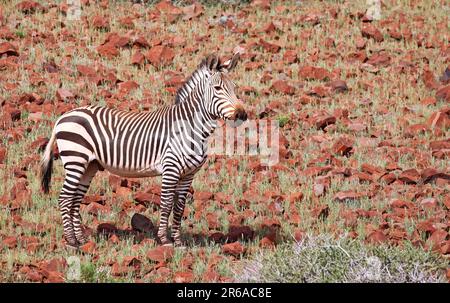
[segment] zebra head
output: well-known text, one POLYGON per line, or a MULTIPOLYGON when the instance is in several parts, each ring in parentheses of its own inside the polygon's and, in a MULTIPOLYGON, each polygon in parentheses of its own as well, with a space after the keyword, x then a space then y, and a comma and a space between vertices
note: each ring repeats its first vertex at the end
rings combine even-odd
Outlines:
POLYGON ((241 100, 239 100, 235 93, 236 86, 229 78, 228 74, 236 65, 239 58, 239 54, 235 54, 232 58, 220 64, 219 58, 215 55, 210 55, 205 59, 203 60, 202 64, 209 74, 207 78, 204 93, 204 100, 206 107, 210 113, 217 118, 235 121, 239 124, 247 119, 247 114, 244 108, 241 100))

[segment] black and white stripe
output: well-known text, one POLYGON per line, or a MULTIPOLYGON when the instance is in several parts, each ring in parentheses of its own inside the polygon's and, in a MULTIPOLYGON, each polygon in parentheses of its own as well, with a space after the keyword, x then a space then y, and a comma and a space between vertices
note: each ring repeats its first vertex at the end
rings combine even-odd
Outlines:
POLYGON ((207 139, 215 129, 217 118, 246 120, 246 114, 234 91, 235 86, 228 78, 227 73, 236 65, 238 55, 220 65, 217 56, 211 55, 201 62, 198 68, 177 93, 175 105, 163 107, 153 112, 128 112, 97 106, 88 106, 75 109, 61 116, 56 123, 42 160, 42 184, 44 191, 48 192, 51 175, 53 143, 56 141, 65 171, 65 179, 59 198, 59 204, 63 220, 65 238, 69 245, 77 246, 87 241, 81 229, 80 204, 89 187, 91 180, 99 169, 105 169, 115 174, 126 177, 146 177, 162 175, 161 204, 161 215, 158 236, 163 244, 172 244, 167 235, 167 228, 170 211, 174 211, 172 233, 175 244, 180 245, 180 225, 187 194, 195 174, 206 160, 207 139))

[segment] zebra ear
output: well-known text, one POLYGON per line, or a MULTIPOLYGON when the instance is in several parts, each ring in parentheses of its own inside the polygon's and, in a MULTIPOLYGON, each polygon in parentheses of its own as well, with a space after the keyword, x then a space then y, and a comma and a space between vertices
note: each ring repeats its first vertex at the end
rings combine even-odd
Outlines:
POLYGON ((205 66, 211 71, 216 71, 218 70, 219 60, 217 56, 218 55, 212 54, 208 56, 203 61, 205 66))
POLYGON ((230 71, 235 68, 240 57, 239 53, 235 53, 232 58, 228 60, 221 64, 220 69, 227 70, 225 71, 230 71))

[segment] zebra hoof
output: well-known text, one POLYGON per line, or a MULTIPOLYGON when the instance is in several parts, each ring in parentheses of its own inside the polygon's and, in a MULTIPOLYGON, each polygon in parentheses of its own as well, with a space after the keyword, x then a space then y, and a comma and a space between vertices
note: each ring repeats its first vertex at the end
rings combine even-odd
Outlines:
POLYGON ((66 243, 65 246, 66 249, 70 251, 78 251, 79 249, 79 244, 77 243, 66 243))

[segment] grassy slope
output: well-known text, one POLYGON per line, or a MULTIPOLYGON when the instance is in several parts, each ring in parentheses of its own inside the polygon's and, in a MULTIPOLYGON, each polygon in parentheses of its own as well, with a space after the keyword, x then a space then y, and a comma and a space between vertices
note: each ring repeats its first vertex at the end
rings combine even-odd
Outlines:
MULTIPOLYGON (((299 4, 285 2, 292 8, 279 13, 274 3, 269 11, 254 9, 246 19, 240 17, 241 8, 230 6, 207 6, 203 15, 188 23, 182 20, 172 23, 150 19, 146 14, 151 8, 136 9, 123 1, 112 2, 106 10, 95 3, 83 9, 82 21, 67 23, 64 33, 58 23, 58 10, 26 16, 15 9, 16 0, 1 6, 22 58, 18 67, 2 75, 0 101, 27 93, 36 93, 53 103, 59 84, 79 96, 72 102, 78 104, 90 103, 105 104, 104 90, 109 91, 122 107, 136 108, 139 100, 151 97, 154 109, 160 104, 174 101, 164 88, 163 75, 166 70, 179 70, 187 77, 204 55, 215 50, 228 54, 243 40, 258 42, 260 37, 284 46, 277 55, 256 47, 251 50, 257 54, 256 60, 264 63, 262 69, 246 71, 243 63, 234 71, 233 80, 241 86, 252 86, 257 91, 243 97, 254 113, 260 113, 271 101, 279 100, 282 104, 281 113, 271 117, 282 119, 286 124, 282 131, 291 144, 292 159, 297 159, 298 164, 284 163, 292 171, 275 173, 275 178, 249 171, 249 158, 237 157, 239 165, 227 170, 227 165, 220 165, 218 176, 214 173, 212 161, 199 173, 194 182, 195 190, 228 194, 236 213, 230 214, 219 202, 212 200, 201 206, 203 212, 216 214, 219 222, 218 231, 225 232, 243 209, 238 203, 249 186, 263 199, 258 201, 250 199, 250 208, 256 216, 245 217, 241 224, 251 226, 257 233, 255 240, 246 243, 248 258, 260 251, 260 239, 271 231, 262 224, 262 217, 277 218, 281 223, 278 233, 278 243, 291 242, 296 232, 338 234, 353 231, 362 242, 372 228, 387 222, 389 230, 399 227, 408 235, 404 241, 411 242, 418 223, 428 219, 443 224, 448 232, 448 211, 442 203, 449 185, 428 184, 418 188, 397 183, 390 185, 361 182, 356 178, 333 176, 325 194, 318 198, 313 195, 314 178, 297 173, 307 168, 310 161, 326 154, 327 149, 336 139, 345 134, 355 138, 354 153, 351 157, 336 157, 342 166, 358 170, 363 162, 384 167, 389 159, 402 169, 432 167, 445 171, 448 162, 431 156, 427 142, 446 137, 429 131, 410 138, 403 135, 408 124, 424 123, 430 115, 444 105, 442 100, 433 105, 423 105, 420 101, 435 94, 420 80, 415 81, 426 66, 437 75, 442 73, 448 63, 438 48, 419 47, 416 41, 397 41, 386 36, 381 44, 367 38, 366 54, 385 49, 393 58, 392 66, 398 66, 402 59, 413 62, 415 68, 403 74, 392 68, 382 68, 375 74, 361 69, 359 64, 349 64, 343 55, 355 51, 355 39, 360 36, 360 22, 351 19, 348 15, 364 11, 365 1, 347 3, 304 1, 299 4), (184 37, 188 46, 193 46, 196 37, 209 34, 209 38, 198 41, 199 52, 185 52, 175 47, 176 55, 172 64, 162 69, 156 69, 148 63, 143 69, 130 64, 132 49, 122 49, 117 57, 110 59, 98 55, 95 48, 104 41, 107 32, 91 28, 86 21, 99 13, 109 16, 111 32, 127 33, 118 21, 122 16, 133 15, 137 10, 134 29, 150 41, 172 35, 184 37), (339 71, 351 91, 298 106, 301 95, 322 82, 298 79, 298 67, 309 64, 339 71), (120 99, 117 87, 108 85, 95 86, 80 79, 76 71, 77 64, 101 64, 114 70, 119 79, 136 81, 141 87, 120 99), (340 109, 349 109, 351 121, 366 123, 368 129, 354 133, 340 120, 325 133, 305 123, 299 119, 323 109, 331 113, 340 109), (417 192, 423 196, 437 198, 437 208, 427 211, 420 209, 417 215, 398 222, 382 215, 382 210, 391 211, 387 205, 394 197, 418 203, 417 192), (323 13, 322 22, 318 27, 308 23, 280 24, 282 31, 276 33, 278 40, 260 31, 270 21, 285 21, 308 12, 323 13), (274 79, 286 77, 295 84, 302 83, 293 97, 276 93, 264 94, 271 84, 260 82, 263 70, 271 70, 274 79), (208 28, 209 19, 212 23, 223 14, 237 15, 237 23, 254 22, 249 35, 241 35, 217 25, 208 28), (268 192, 286 195, 301 191, 305 198, 293 206, 287 201, 281 201, 285 214, 272 213, 267 206, 272 201, 262 196, 268 192), (375 191, 374 197, 343 203, 336 202, 333 198, 338 191, 349 190, 375 191), (341 213, 358 209, 376 210, 375 217, 358 217, 357 223, 347 224, 341 213), (40 71, 41 63, 52 58, 62 69, 57 75, 40 71), (280 63, 286 48, 296 49, 299 63, 285 65, 280 63), (329 206, 329 216, 324 220, 318 220, 311 211, 322 206, 329 206), (383 140, 390 140, 403 149, 380 149, 376 146, 383 140), (42 74, 45 83, 32 85, 33 69, 42 74), (301 221, 293 223, 285 219, 294 209, 301 221), (325 47, 325 38, 333 38, 335 47, 325 47), (55 42, 50 39, 31 39, 35 36, 53 35, 55 42), (329 11, 339 9, 338 19, 333 19, 329 11), (14 83, 18 86, 11 90, 4 87, 4 83, 14 83), (314 136, 321 136, 322 143, 318 143, 314 136), (301 33, 309 38, 296 38, 301 33)), ((29 120, 27 111, 22 110, 22 119, 11 127, 24 135, 21 139, 8 139, 8 130, 2 130, 2 145, 8 148, 7 160, 0 172, 0 179, 4 181, 0 192, 6 199, 18 181, 13 172, 28 155, 34 158, 26 171, 26 178, 32 202, 13 211, 9 205, 3 205, 0 214, 0 237, 36 236, 39 244, 31 254, 20 239, 17 248, 3 247, 0 256, 0 281, 21 281, 28 278, 16 271, 23 266, 59 257, 67 258, 74 253, 66 250, 61 243, 62 227, 56 201, 63 174, 60 162, 56 161, 51 196, 45 196, 40 192, 37 174, 39 156, 29 144, 41 136, 48 137, 56 116, 52 114, 49 123, 35 123, 29 120), (29 222, 44 224, 46 232, 38 235, 35 229, 14 223, 14 214, 29 222), (23 133, 19 127, 29 127, 31 131, 23 133)), ((155 269, 145 253, 156 245, 150 240, 136 245, 131 238, 119 239, 118 244, 106 239, 96 239, 95 253, 80 255, 84 281, 173 281, 176 272, 192 272, 194 281, 203 281, 205 272, 212 269, 220 282, 234 279, 235 268, 239 268, 239 258, 222 254, 221 245, 201 240, 194 243, 195 235, 206 237, 215 230, 210 230, 205 215, 194 217, 197 210, 195 203, 188 205, 189 214, 182 227, 190 247, 185 251, 176 251, 174 257, 166 266, 169 270, 155 269), (111 263, 122 261, 125 256, 135 256, 144 263, 136 273, 130 270, 121 277, 111 275, 111 263)), ((446 41, 437 24, 448 21, 445 11, 438 2, 411 6, 408 1, 385 1, 382 15, 398 21, 401 11, 407 16, 399 28, 409 28, 415 36, 425 32, 429 40, 446 41), (426 21, 421 22, 419 16, 424 16, 426 21)), ((97 175, 89 194, 102 193, 113 211, 96 216, 83 212, 84 224, 94 229, 99 222, 112 222, 120 227, 128 227, 132 214, 139 210, 157 223, 159 213, 150 209, 129 207, 123 203, 131 200, 113 195, 108 183, 108 175, 104 173, 97 175)), ((141 180, 143 188, 158 183, 159 179, 141 180)), ((419 231, 419 238, 425 242, 427 234, 419 231)), ((319 159, 319 165, 330 164, 319 159)), ((436 264, 442 265, 442 258, 436 264)))

